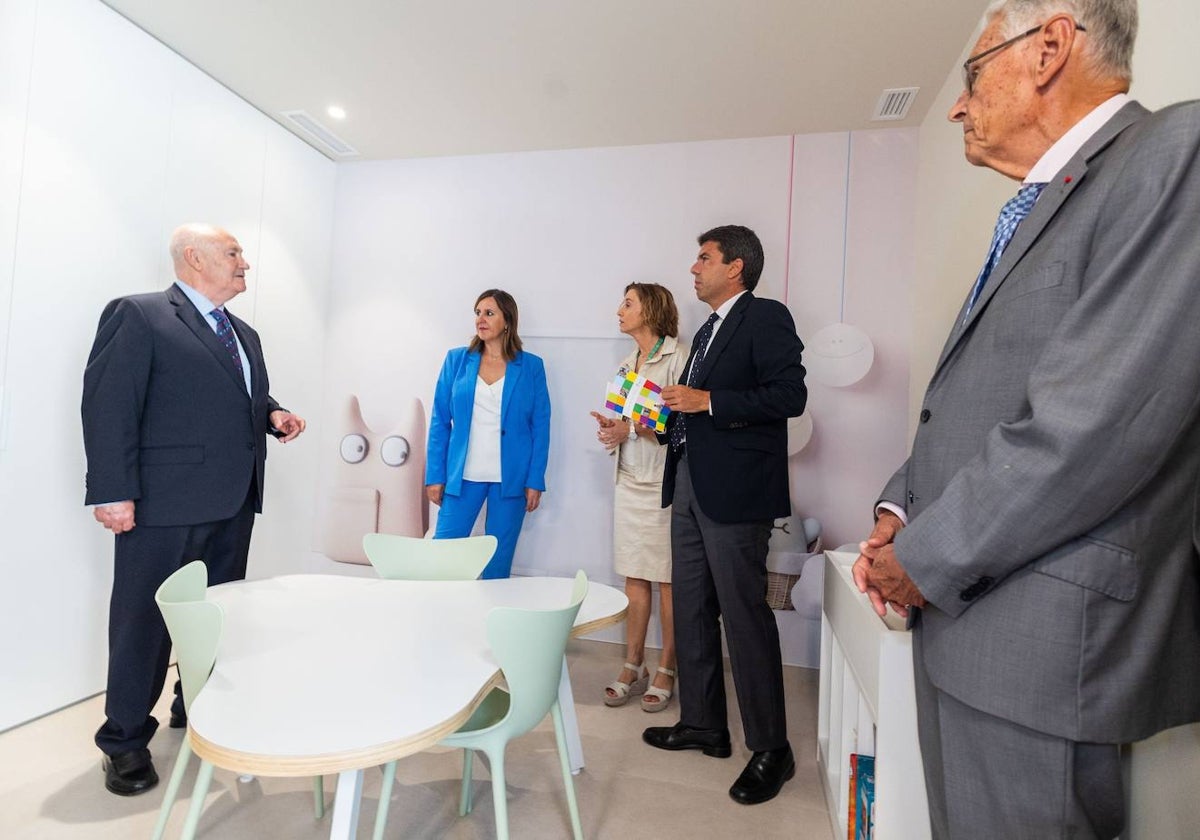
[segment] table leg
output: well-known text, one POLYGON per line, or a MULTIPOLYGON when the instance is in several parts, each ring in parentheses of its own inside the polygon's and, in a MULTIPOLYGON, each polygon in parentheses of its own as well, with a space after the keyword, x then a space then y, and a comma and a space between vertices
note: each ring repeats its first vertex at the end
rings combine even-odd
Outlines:
POLYGON ((560 677, 558 693, 558 698, 563 720, 564 733, 571 771, 576 776, 584 766, 584 759, 576 712, 566 659, 564 655, 560 677))
POLYGON ((335 796, 330 832, 330 840, 353 840, 357 831, 363 781, 363 769, 343 771, 339 774, 335 796))

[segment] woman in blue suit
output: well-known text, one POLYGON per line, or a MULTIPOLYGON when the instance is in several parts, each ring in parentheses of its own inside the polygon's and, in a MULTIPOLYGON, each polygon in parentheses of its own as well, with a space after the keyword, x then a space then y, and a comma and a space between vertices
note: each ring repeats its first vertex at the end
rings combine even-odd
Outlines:
POLYGON ((480 576, 486 578, 509 577, 515 548, 525 514, 538 508, 544 490, 549 444, 550 405, 543 362, 538 356, 524 352, 517 332, 518 310, 512 295, 494 288, 480 294, 474 307, 476 333, 469 346, 452 349, 444 361, 435 390, 427 448, 426 492, 430 501, 440 506, 435 539, 469 536, 485 500, 487 504, 485 531, 498 539, 497 551, 480 576))

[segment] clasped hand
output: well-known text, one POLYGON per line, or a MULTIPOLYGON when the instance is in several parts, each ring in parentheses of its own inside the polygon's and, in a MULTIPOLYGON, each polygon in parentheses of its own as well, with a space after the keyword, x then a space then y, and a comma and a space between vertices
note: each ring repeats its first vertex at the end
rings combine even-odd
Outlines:
POLYGON ((908 617, 910 607, 924 607, 926 600, 897 559, 894 550, 894 539, 904 525, 898 516, 885 510, 880 515, 868 539, 859 544, 860 554, 852 568, 852 575, 858 589, 867 595, 876 613, 881 617, 885 616, 889 603, 899 616, 908 617))

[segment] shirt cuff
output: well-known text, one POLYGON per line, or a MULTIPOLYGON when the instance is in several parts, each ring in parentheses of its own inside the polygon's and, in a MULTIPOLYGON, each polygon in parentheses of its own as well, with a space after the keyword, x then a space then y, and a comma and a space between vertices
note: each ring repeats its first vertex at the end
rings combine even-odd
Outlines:
POLYGON ((876 519, 884 511, 890 512, 894 514, 901 520, 902 524, 907 525, 908 521, 906 511, 901 507, 890 502, 884 501, 879 501, 875 508, 875 513, 876 519))

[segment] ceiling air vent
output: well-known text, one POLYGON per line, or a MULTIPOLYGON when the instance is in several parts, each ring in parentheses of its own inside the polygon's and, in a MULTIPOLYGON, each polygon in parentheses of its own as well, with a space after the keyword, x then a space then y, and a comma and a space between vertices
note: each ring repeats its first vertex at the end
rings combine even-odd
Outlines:
POLYGON ((919 90, 918 86, 909 88, 889 89, 884 90, 871 117, 871 121, 888 121, 901 120, 905 118, 919 90))
POLYGON ((358 151, 326 128, 306 111, 300 110, 280 112, 286 121, 304 137, 318 146, 319 150, 324 151, 336 157, 345 158, 358 156, 358 151))

